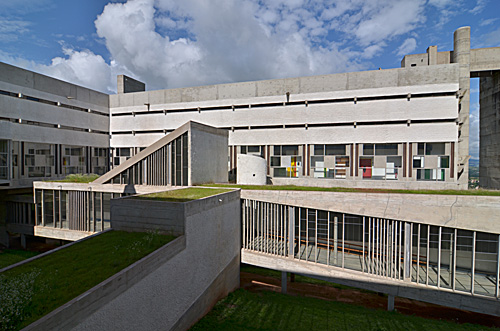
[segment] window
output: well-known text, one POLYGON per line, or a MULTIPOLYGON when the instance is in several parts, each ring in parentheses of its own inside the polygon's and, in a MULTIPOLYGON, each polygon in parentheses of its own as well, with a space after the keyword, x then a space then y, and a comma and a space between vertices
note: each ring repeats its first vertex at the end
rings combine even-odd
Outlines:
POLYGON ((363 155, 398 155, 398 144, 363 144, 363 155))
POLYGON ((347 176, 347 172, 346 168, 349 167, 349 156, 346 155, 346 145, 344 144, 335 145, 331 144, 314 144, 314 156, 311 156, 310 163, 314 178, 334 178, 345 179, 347 176))
POLYGON ((444 155, 445 153, 445 143, 418 143, 418 155, 444 155))
POLYGON ((272 170, 273 177, 285 177, 294 178, 299 177, 301 172, 302 166, 302 156, 299 156, 299 145, 275 145, 273 148, 273 156, 270 157, 270 161, 272 170))
POLYGON ((422 156, 414 156, 413 159, 413 168, 424 168, 424 157, 422 156))

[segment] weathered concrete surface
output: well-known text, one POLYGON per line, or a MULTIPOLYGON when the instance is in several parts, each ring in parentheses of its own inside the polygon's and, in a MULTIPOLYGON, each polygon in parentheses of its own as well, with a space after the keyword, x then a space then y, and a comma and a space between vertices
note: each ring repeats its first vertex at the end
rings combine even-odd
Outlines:
POLYGON ((267 182, 267 166, 266 161, 264 158, 254 155, 250 155, 240 154, 237 158, 237 163, 238 167, 237 172, 237 184, 252 185, 265 185, 267 182))
POLYGON ((500 197, 490 196, 427 195, 407 194, 359 193, 352 193, 291 191, 243 190, 241 194, 242 198, 273 202, 295 206, 312 208, 366 216, 393 219, 442 226, 447 226, 455 228, 500 234, 500 197))
POLYGON ((194 122, 190 122, 189 144, 188 165, 189 163, 188 174, 188 185, 199 185, 204 183, 227 182, 228 178, 227 170, 228 150, 228 134, 227 130, 221 130, 194 122))
MULTIPOLYGON (((161 265, 166 263, 186 248, 186 238, 183 236, 178 238, 138 261, 109 278, 72 300, 65 304, 28 326, 22 330, 68 330, 76 326, 90 315, 100 308, 113 300, 130 287, 139 282, 150 273, 158 269, 161 265)), ((113 322, 114 317, 110 316, 110 323, 113 322)))
POLYGON ((175 235, 180 235, 184 234, 184 223, 186 203, 178 203, 174 202, 166 203, 162 201, 149 200, 145 199, 137 199, 133 197, 125 197, 111 200, 111 227, 116 230, 122 231, 141 232, 156 230, 163 233, 175 235))
POLYGON ((300 274, 307 276, 322 277, 327 280, 340 284, 388 294, 394 296, 402 297, 471 311, 488 314, 496 316, 500 316, 500 304, 497 299, 478 295, 473 296, 452 291, 441 288, 440 290, 413 283, 394 280, 385 277, 365 274, 361 272, 313 263, 290 258, 272 256, 267 254, 253 252, 248 250, 242 249, 241 258, 242 263, 245 263, 275 270, 290 272, 300 274))
POLYGON ((70 241, 76 241, 94 234, 94 232, 90 232, 62 229, 54 228, 46 226, 33 226, 35 236, 49 238, 54 239, 58 239, 70 241))
POLYGON ((490 76, 480 77, 480 84, 480 161, 479 176, 480 186, 485 188, 496 189, 500 189, 500 71, 495 71, 490 76))
MULTIPOLYGON (((136 269, 138 281, 130 286, 126 276, 115 275, 117 283, 108 285, 102 284, 103 290, 99 300, 110 301, 106 304, 96 301, 82 313, 86 319, 73 326, 75 330, 155 330, 186 329, 200 318, 220 299, 239 286, 240 234, 241 229, 240 218, 240 191, 234 191, 194 201, 186 211, 185 218, 185 244, 185 248, 174 256, 152 268, 140 266, 129 268, 131 273, 136 269), (112 300, 107 300, 106 296, 111 296, 112 300)), ((83 306, 75 303, 75 308, 83 310, 83 306)), ((77 299, 85 297, 85 293, 77 299)))

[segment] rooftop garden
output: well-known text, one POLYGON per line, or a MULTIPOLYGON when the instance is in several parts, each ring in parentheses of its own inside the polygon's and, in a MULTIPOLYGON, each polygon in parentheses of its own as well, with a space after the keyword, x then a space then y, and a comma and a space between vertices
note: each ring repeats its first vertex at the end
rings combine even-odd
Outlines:
POLYGON ((144 195, 141 195, 133 198, 156 200, 158 201, 179 202, 186 202, 195 200, 227 192, 232 191, 232 189, 221 189, 198 187, 191 187, 189 188, 172 190, 144 195))
POLYGON ((54 181, 55 182, 79 183, 88 183, 92 182, 101 176, 94 174, 71 174, 62 179, 54 181))
POLYGON ((174 239, 174 236, 167 236, 152 232, 146 233, 132 233, 116 231, 110 231, 73 245, 43 257, 6 271, 0 274, 0 330, 19 330, 93 287, 128 266, 174 239))
POLYGON ((8 266, 19 262, 29 258, 37 255, 40 252, 35 252, 23 250, 13 249, 2 249, 4 250, 0 250, 0 269, 2 269, 8 266))
POLYGON ((239 289, 217 303, 213 309, 190 330, 330 330, 451 330, 455 331, 464 330, 488 330, 489 328, 481 325, 469 324, 461 324, 445 321, 427 319, 420 317, 403 315, 399 313, 372 309, 340 302, 307 297, 286 295, 268 291, 254 293, 243 289, 239 289))
POLYGON ((485 190, 481 189, 473 190, 416 190, 394 189, 381 189, 359 188, 328 187, 313 187, 305 186, 283 185, 248 185, 226 184, 204 184, 203 186, 209 187, 228 188, 238 188, 246 190, 274 190, 297 191, 313 191, 336 192, 363 193, 381 193, 404 194, 410 194, 455 195, 480 196, 500 196, 500 190, 485 190))

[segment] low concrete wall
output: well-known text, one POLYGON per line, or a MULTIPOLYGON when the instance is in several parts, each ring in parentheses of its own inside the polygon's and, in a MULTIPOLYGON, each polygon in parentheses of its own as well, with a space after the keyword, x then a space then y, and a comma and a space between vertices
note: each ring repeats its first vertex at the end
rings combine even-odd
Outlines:
POLYGON ((188 203, 177 203, 173 202, 167 203, 161 201, 142 199, 134 199, 134 197, 124 197, 111 200, 111 226, 114 230, 137 232, 142 232, 150 230, 157 230, 160 232, 175 235, 180 235, 184 234, 184 225, 185 209, 188 203))
MULTIPOLYGON (((169 258, 153 265, 137 263, 112 277, 114 282, 102 283, 92 290, 101 292, 85 307, 80 302, 90 293, 85 293, 66 305, 75 307, 75 314, 81 310, 82 319, 72 324, 65 319, 72 319, 65 315, 58 317, 57 329, 90 330, 186 330, 206 313, 219 300, 239 286, 240 240, 241 226, 240 222, 241 204, 239 190, 185 203, 184 223, 185 235, 177 239, 169 245, 185 240, 185 247, 181 249, 176 248, 174 256, 169 253, 168 245, 161 249, 163 253, 154 252, 159 256, 148 256, 152 262, 166 254, 169 258), (133 274, 134 282, 130 282, 127 272, 133 274)), ((50 329, 44 326, 33 329, 50 329)))
POLYGON ((408 221, 439 226, 448 226, 454 228, 500 234, 500 196, 471 196, 449 195, 362 193, 342 193, 338 192, 302 191, 242 190, 242 198, 264 201, 302 207, 360 215, 408 221))

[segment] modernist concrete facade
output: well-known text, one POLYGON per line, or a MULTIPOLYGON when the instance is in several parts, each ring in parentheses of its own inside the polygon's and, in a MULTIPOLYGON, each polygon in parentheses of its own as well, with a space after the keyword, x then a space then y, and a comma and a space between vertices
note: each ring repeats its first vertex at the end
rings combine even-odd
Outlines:
MULTIPOLYGON (((267 165, 267 175, 272 183, 329 186, 400 188, 445 188, 466 189, 468 184, 469 104, 469 78, 481 76, 482 96, 481 110, 486 120, 498 112, 496 70, 500 70, 500 48, 470 50, 470 28, 464 27, 455 31, 453 51, 439 53, 434 45, 424 54, 408 55, 402 61, 403 68, 206 86, 152 91, 145 91, 145 84, 126 76, 118 76, 118 94, 107 95, 4 64, 1 65, 0 104, 2 108, 0 142, 0 180, 5 188, 26 187, 32 179, 63 176, 70 173, 93 172, 101 174, 127 160, 188 121, 194 121, 229 131, 229 179, 236 180, 237 155, 251 154, 263 157, 267 165)), ((498 130, 486 124, 482 126, 482 178, 487 187, 496 187, 499 171, 495 164, 499 153, 494 137, 498 130)))

